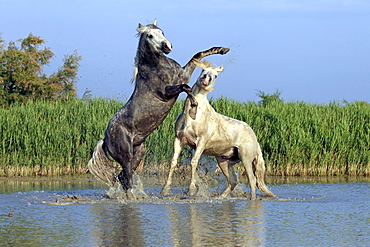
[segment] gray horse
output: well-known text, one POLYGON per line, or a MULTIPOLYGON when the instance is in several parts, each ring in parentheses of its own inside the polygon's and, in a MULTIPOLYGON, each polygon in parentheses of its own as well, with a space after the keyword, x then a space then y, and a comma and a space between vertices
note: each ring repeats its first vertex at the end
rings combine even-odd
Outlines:
POLYGON ((191 161, 192 175, 188 193, 190 196, 195 195, 197 190, 196 185, 195 175, 199 159, 202 154, 210 155, 216 157, 218 164, 223 173, 227 177, 228 186, 220 197, 227 197, 237 184, 237 178, 232 166, 242 160, 248 177, 251 190, 251 200, 256 199, 256 186, 268 196, 274 197, 274 195, 266 186, 264 182, 265 169, 265 165, 260 146, 258 142, 255 134, 250 126, 244 122, 219 114, 214 109, 209 103, 207 96, 214 88, 215 81, 219 73, 223 70, 222 66, 215 68, 207 62, 197 64, 203 69, 192 89, 193 95, 198 103, 198 108, 195 120, 188 115, 191 108, 190 97, 186 100, 183 112, 181 113, 176 122, 176 136, 174 142, 174 152, 167 181, 161 192, 162 195, 169 195, 173 172, 177 164, 177 160, 184 145, 188 145, 195 150, 195 152, 191 161))
POLYGON ((192 100, 192 116, 194 117, 196 113, 196 102, 191 93, 191 88, 187 85, 193 72, 196 67, 196 62, 199 62, 203 57, 214 54, 226 54, 229 50, 228 48, 218 47, 214 47, 208 50, 195 54, 191 59, 183 68, 175 61, 164 55, 172 52, 172 45, 164 36, 162 30, 158 28, 155 23, 144 26, 139 24, 138 29, 139 43, 135 60, 135 88, 133 93, 128 101, 111 119, 106 130, 105 138, 99 141, 88 164, 89 171, 109 186, 113 186, 118 180, 125 191, 128 198, 135 198, 133 191, 133 183, 132 176, 144 156, 145 152, 144 141, 163 121, 168 114, 175 102, 181 92, 186 92, 192 100), (120 167, 116 165, 113 161, 119 162, 120 167))

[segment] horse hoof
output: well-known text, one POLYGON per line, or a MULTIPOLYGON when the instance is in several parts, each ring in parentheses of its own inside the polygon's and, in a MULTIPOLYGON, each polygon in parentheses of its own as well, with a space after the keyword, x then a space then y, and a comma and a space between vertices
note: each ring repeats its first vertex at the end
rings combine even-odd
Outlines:
POLYGON ((229 193, 223 193, 218 197, 223 198, 225 198, 229 196, 229 193))
POLYGON ((134 195, 133 191, 132 190, 128 190, 126 193, 127 200, 135 200, 136 198, 134 195))
POLYGON ((190 117, 194 120, 196 119, 197 109, 198 108, 194 107, 190 109, 189 112, 190 117))
POLYGON ((149 196, 147 194, 143 193, 139 194, 136 195, 136 200, 140 200, 149 198, 149 196))
POLYGON ((196 192, 196 188, 195 190, 193 189, 189 189, 187 195, 190 196, 195 196, 197 191, 196 192))
POLYGON ((223 55, 229 52, 231 50, 229 48, 225 48, 223 47, 220 52, 221 55, 223 55))
POLYGON ((170 194, 170 189, 164 188, 163 188, 160 194, 163 196, 169 196, 170 194))

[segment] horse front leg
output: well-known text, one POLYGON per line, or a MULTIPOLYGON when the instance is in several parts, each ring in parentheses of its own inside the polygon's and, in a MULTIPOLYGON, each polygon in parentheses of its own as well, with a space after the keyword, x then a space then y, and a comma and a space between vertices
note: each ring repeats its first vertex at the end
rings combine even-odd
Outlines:
POLYGON ((186 81, 187 79, 187 81, 183 83, 188 83, 190 80, 190 78, 196 67, 199 62, 205 57, 210 55, 217 54, 223 55, 229 52, 230 50, 229 48, 221 47, 213 47, 205 51, 199 52, 193 56, 190 60, 183 68, 184 71, 183 76, 186 81))
POLYGON ((196 116, 198 103, 197 102, 195 99, 194 94, 193 96, 191 87, 186 84, 181 84, 179 85, 171 86, 167 86, 165 89, 165 96, 168 98, 172 98, 176 96, 180 93, 183 92, 187 93, 188 97, 190 100, 191 104, 191 108, 189 112, 190 117, 195 120, 196 116))
POLYGON ((193 196, 195 195, 197 191, 196 182, 196 173, 197 167, 200 157, 202 154, 204 150, 204 148, 202 144, 198 143, 192 159, 191 162, 191 173, 192 171, 191 178, 191 182, 188 190, 188 194, 189 196, 193 196))
POLYGON ((172 179, 175 168, 177 164, 178 159, 182 149, 183 145, 180 140, 179 138, 175 137, 174 142, 174 153, 173 157, 171 161, 170 169, 166 183, 161 192, 161 195, 167 196, 170 195, 170 187, 172 183, 172 179))

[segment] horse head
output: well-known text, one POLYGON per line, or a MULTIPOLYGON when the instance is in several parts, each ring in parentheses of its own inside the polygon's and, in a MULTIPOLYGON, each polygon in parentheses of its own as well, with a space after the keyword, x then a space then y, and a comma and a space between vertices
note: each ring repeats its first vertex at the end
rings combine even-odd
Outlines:
POLYGON ((203 70, 202 71, 196 82, 197 86, 201 88, 206 91, 211 92, 213 89, 217 78, 219 73, 223 71, 223 67, 222 66, 216 67, 212 67, 208 61, 205 61, 201 62, 196 62, 197 66, 201 68, 203 70))
POLYGON ((139 35, 144 39, 154 52, 162 52, 166 54, 169 54, 172 50, 172 44, 165 38, 162 30, 156 26, 157 22, 156 23, 156 19, 153 24, 149 24, 145 26, 144 26, 139 23, 138 28, 138 35, 139 35))

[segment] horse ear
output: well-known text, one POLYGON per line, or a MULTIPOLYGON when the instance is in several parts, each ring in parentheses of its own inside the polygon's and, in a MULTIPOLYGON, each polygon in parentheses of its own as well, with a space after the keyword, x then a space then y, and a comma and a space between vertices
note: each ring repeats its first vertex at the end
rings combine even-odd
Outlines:
POLYGON ((157 26, 157 19, 154 19, 153 25, 157 26))
POLYGON ((220 66, 216 68, 217 73, 219 73, 223 71, 223 66, 220 66))
POLYGON ((146 30, 146 26, 143 26, 143 25, 139 23, 138 25, 138 29, 137 30, 139 34, 141 34, 145 32, 146 30))

